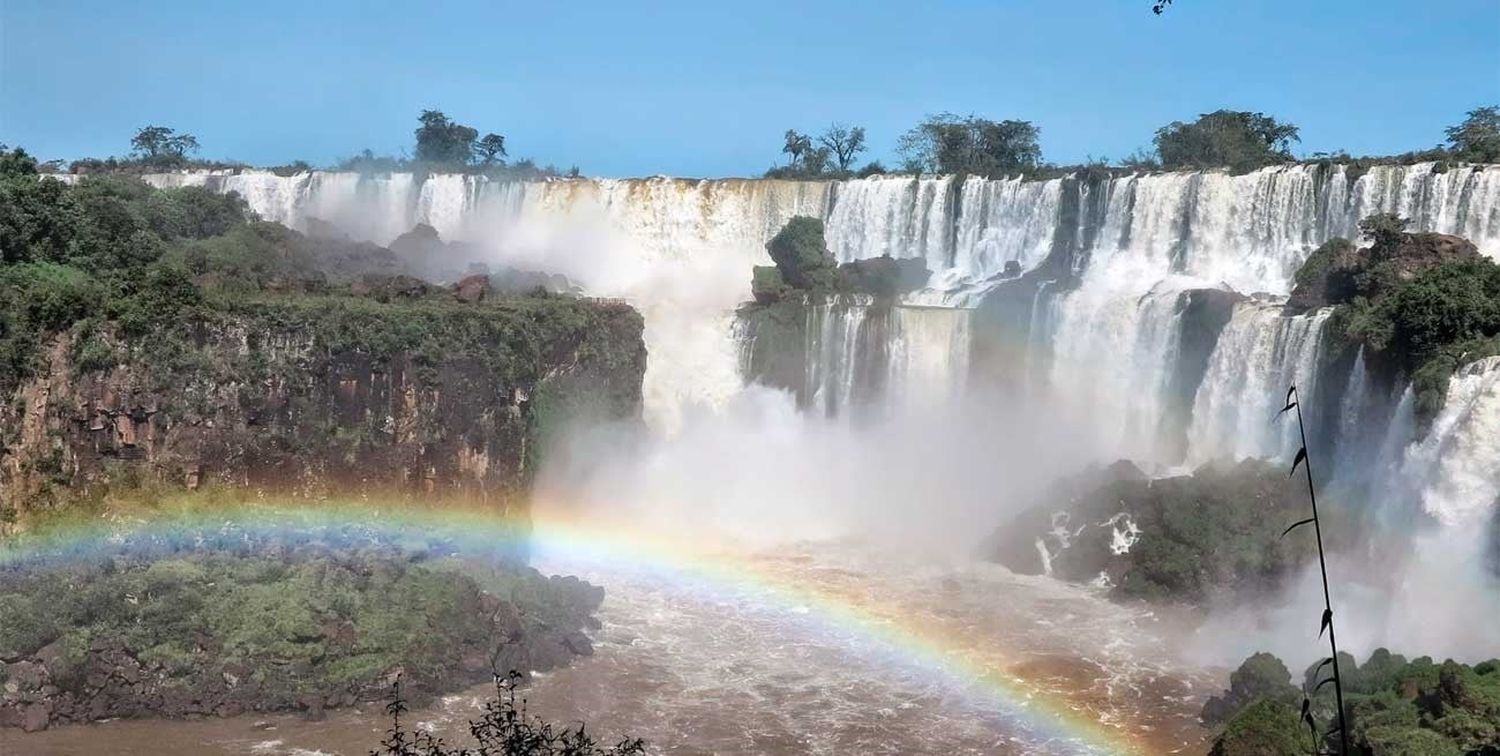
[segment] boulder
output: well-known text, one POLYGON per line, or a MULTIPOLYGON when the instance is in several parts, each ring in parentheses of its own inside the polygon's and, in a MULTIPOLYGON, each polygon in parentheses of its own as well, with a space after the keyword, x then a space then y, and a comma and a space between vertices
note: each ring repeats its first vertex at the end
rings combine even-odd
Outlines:
POLYGON ((482 302, 488 298, 491 291, 488 276, 481 274, 474 274, 464 278, 454 285, 453 294, 458 301, 471 304, 482 302))

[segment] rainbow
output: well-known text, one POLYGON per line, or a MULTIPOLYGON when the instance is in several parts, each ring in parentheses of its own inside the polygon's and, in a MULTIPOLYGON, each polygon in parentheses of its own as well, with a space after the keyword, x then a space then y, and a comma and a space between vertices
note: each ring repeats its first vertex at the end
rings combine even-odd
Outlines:
POLYGON ((540 517, 528 523, 464 509, 419 506, 329 505, 279 507, 240 503, 127 519, 79 521, 0 541, 0 568, 22 568, 93 560, 128 549, 135 553, 168 553, 183 546, 232 549, 265 538, 293 537, 314 543, 333 537, 358 541, 364 534, 391 540, 439 538, 466 553, 523 552, 549 562, 581 563, 607 571, 613 566, 646 571, 690 590, 694 587, 751 599, 769 609, 795 615, 842 638, 858 639, 860 646, 874 648, 982 698, 1047 750, 1093 754, 1140 753, 1144 747, 1126 732, 1100 723, 1095 715, 1007 673, 992 655, 974 654, 957 634, 910 622, 897 611, 868 606, 834 591, 806 585, 736 551, 681 540, 644 536, 613 524, 565 517, 540 517))

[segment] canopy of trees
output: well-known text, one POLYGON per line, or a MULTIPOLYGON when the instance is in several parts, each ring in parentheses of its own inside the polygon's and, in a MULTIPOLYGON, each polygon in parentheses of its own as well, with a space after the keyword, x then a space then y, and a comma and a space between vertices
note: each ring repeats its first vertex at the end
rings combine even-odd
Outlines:
POLYGON ((1038 167, 1041 162, 1041 152, 1038 141, 1039 131, 1031 122, 1014 120, 994 121, 973 116, 961 117, 946 113, 930 117, 902 137, 898 149, 903 158, 906 169, 915 172, 932 172, 948 174, 965 174, 992 177, 1021 173, 1038 167))
POLYGON ((464 165, 470 163, 474 156, 474 144, 479 135, 476 129, 453 121, 439 110, 424 110, 419 117, 421 126, 415 130, 416 145, 415 158, 420 161, 441 164, 455 164, 464 165))
POLYGON ((1449 150, 1460 160, 1472 162, 1500 162, 1500 106, 1487 106, 1478 108, 1469 112, 1465 121, 1446 130, 1449 150))
POLYGON ((163 167, 172 167, 184 163, 188 153, 196 152, 200 146, 194 135, 176 133, 174 129, 160 126, 148 126, 139 130, 131 141, 133 154, 144 162, 163 167))
POLYGON ((1237 172, 1247 171, 1273 164, 1291 161, 1290 144, 1299 140, 1298 128, 1257 112, 1221 110, 1202 115, 1192 123, 1174 122, 1158 130, 1154 140, 1163 168, 1174 169, 1228 167, 1237 172))

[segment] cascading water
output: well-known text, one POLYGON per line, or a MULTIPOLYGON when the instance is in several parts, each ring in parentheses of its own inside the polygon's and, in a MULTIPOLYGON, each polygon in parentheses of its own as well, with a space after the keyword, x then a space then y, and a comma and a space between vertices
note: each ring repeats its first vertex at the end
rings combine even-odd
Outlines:
POLYGON ((1287 456, 1299 447, 1295 429, 1289 425, 1270 422, 1281 408, 1287 387, 1296 384, 1302 396, 1316 397, 1322 334, 1331 309, 1293 318, 1282 315, 1280 305, 1246 302, 1237 307, 1233 317, 1220 336, 1196 398, 1189 435, 1190 462, 1199 463, 1215 459, 1235 460, 1248 457, 1287 456))
MULTIPOLYGON (((646 389, 649 414, 659 426, 673 427, 685 405, 719 405, 740 388, 731 310, 748 297, 748 268, 768 262, 763 243, 794 214, 824 217, 830 248, 841 262, 883 255, 922 258, 934 273, 929 289, 906 297, 915 304, 974 306, 1012 264, 1036 270, 1064 238, 1072 239, 1074 287, 1045 282, 1035 299, 1027 359, 1050 365, 1046 381, 1073 401, 1098 405, 1100 425, 1123 452, 1155 460, 1158 438, 1149 416, 1167 405, 1178 341, 1174 296, 1195 287, 1286 295, 1292 274, 1310 249, 1333 235, 1356 236, 1358 219, 1382 210, 1411 217, 1416 228, 1465 235, 1490 256, 1500 256, 1500 166, 1375 166, 1353 180, 1343 166, 1304 165, 1265 169, 1238 176, 1209 172, 1125 176, 1098 181, 876 177, 838 182, 643 179, 504 182, 474 176, 325 173, 278 176, 267 172, 164 174, 147 178, 161 186, 196 184, 240 193, 261 216, 304 230, 325 221, 358 238, 384 243, 421 222, 450 239, 483 240, 507 262, 565 273, 598 295, 627 297, 645 312, 651 359, 646 389), (1070 190, 1083 198, 1069 205, 1070 190)), ((1225 417, 1232 399, 1218 378, 1206 381, 1194 404, 1208 415, 1194 420, 1187 459, 1285 451, 1260 432, 1229 444, 1213 434, 1241 424, 1225 417)), ((1246 392, 1279 383, 1288 376, 1277 334, 1292 328, 1268 309, 1237 313, 1229 340, 1272 352, 1259 377, 1243 377, 1246 392)), ((903 329, 900 314, 878 336, 898 341, 880 346, 899 364, 961 347, 945 329, 903 329)), ((837 375, 842 368, 825 366, 822 376, 837 375)))
POLYGON ((1402 476, 1419 498, 1422 510, 1445 527, 1478 530, 1493 516, 1500 501, 1500 357, 1488 357, 1460 369, 1450 380, 1445 404, 1425 438, 1406 449, 1402 465, 1402 476))

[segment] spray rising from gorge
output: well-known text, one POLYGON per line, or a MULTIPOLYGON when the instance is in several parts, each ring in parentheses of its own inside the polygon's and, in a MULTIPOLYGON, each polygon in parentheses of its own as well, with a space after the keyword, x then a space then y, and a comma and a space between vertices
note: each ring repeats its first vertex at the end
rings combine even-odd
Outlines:
MULTIPOLYGON (((1492 654, 1492 638, 1455 609, 1498 611, 1480 534, 1494 521, 1500 490, 1500 386, 1493 358, 1455 371, 1442 410, 1426 416, 1411 385, 1382 374, 1365 353, 1336 350, 1331 307, 1287 307, 1301 265, 1329 238, 1359 236, 1359 220, 1384 211, 1412 219, 1414 229, 1465 236, 1487 257, 1500 257, 1500 167, 1378 166, 1298 165, 1234 175, 1215 171, 1038 180, 886 177, 837 181, 639 179, 509 182, 464 175, 193 173, 150 176, 160 186, 198 185, 240 193, 261 216, 299 229, 388 243, 419 223, 483 249, 479 262, 564 273, 592 296, 625 298, 645 315, 647 443, 579 438, 597 457, 585 467, 544 471, 539 503, 660 533, 747 545, 822 543, 856 534, 889 552, 968 553, 981 533, 1045 496, 1050 482, 1092 462, 1129 458, 1153 475, 1179 474, 1210 462, 1289 457, 1297 448, 1290 429, 1269 423, 1291 382, 1308 398, 1310 441, 1320 458, 1333 461, 1332 493, 1382 525, 1378 575, 1352 561, 1330 565, 1335 580, 1353 585, 1340 611, 1340 641, 1361 655, 1381 644, 1474 660, 1492 654), (798 309, 791 322, 773 322, 749 309, 751 267, 767 263, 765 243, 795 215, 823 219, 829 249, 840 263, 890 256, 920 259, 933 274, 927 285, 887 307, 859 295, 842 295, 798 309)), ((1184 646, 1192 659, 1223 665, 1265 648, 1298 662, 1311 654, 1298 624, 1315 586, 1308 572, 1257 605, 1218 607, 1184 646)), ((1115 670, 1090 684, 1134 690, 1170 666, 1162 649, 1133 645, 1125 657, 1092 647, 1067 651, 1115 670)), ((652 611, 651 588, 585 565, 577 570, 611 586, 606 619, 632 628, 652 611)), ((886 582, 884 569, 810 548, 796 556, 886 582)), ((1056 605, 1038 598, 1026 622, 1046 628, 1048 607, 1088 613, 1076 595, 1056 605)), ((1115 548, 1128 551, 1141 533, 1137 522, 1111 517, 1115 548)), ((658 641, 678 650, 696 641, 652 624, 658 641)), ((903 602, 928 589, 885 583, 903 602)))

